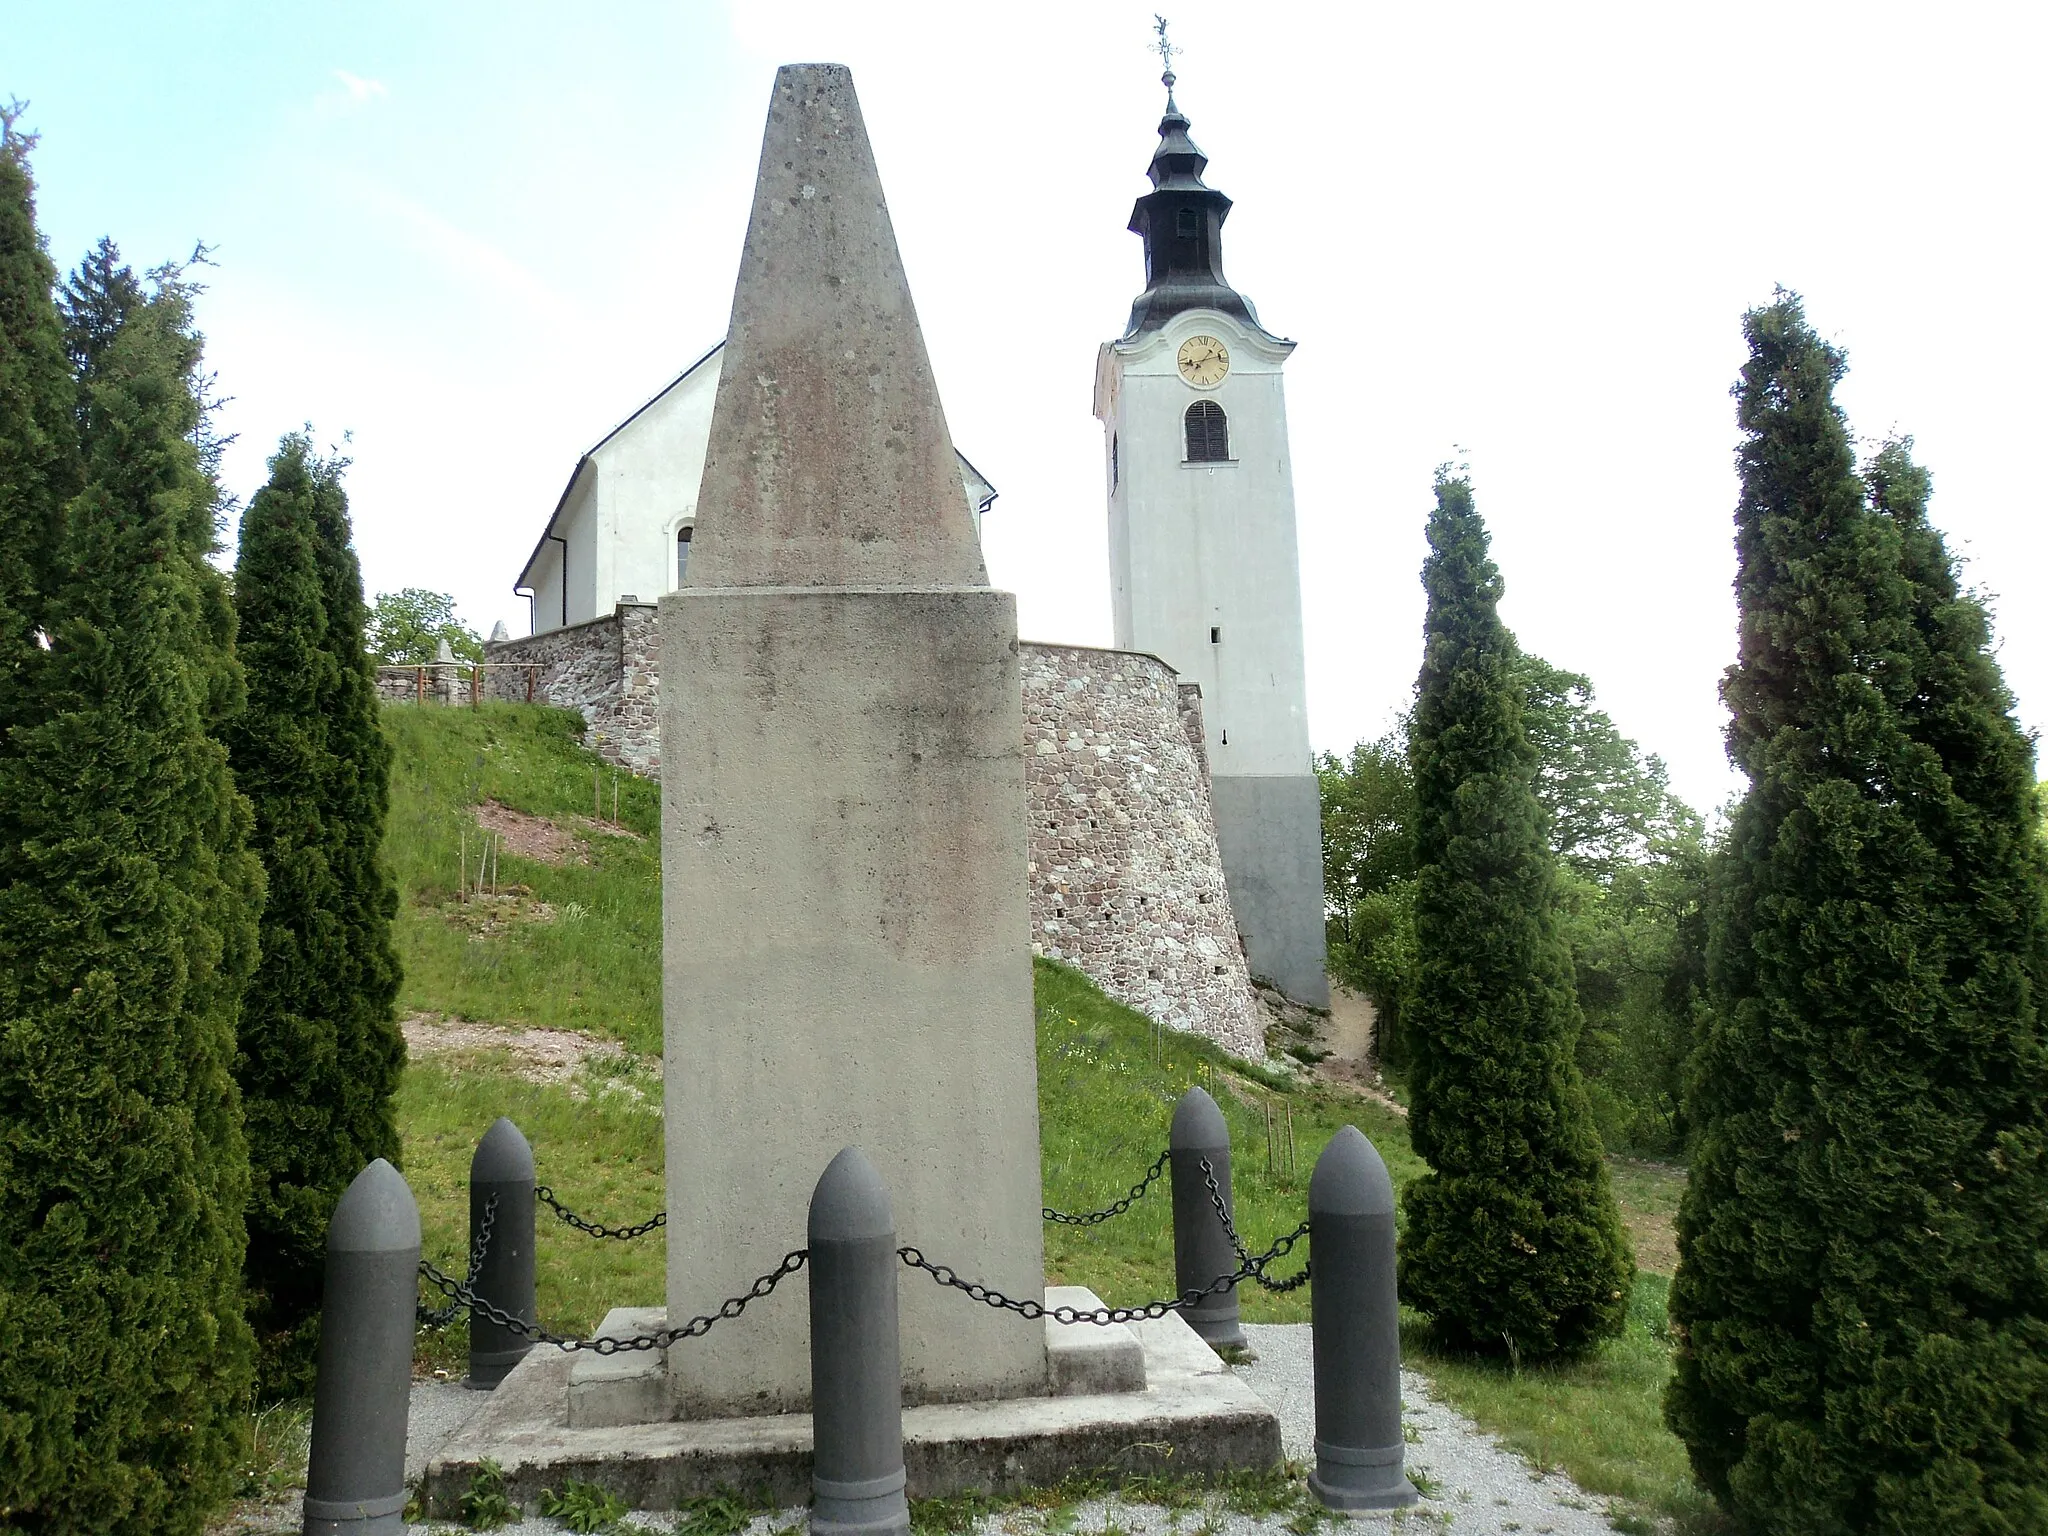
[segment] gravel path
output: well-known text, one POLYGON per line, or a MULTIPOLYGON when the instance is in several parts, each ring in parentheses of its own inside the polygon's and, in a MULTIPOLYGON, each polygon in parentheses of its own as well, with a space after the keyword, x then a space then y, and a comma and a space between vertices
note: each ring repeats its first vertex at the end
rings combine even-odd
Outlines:
MULTIPOLYGON (((1403 1372, 1404 1417, 1411 1437, 1406 1465, 1428 1494, 1413 1510, 1396 1515, 1362 1517, 1355 1529, 1476 1536, 1610 1536, 1603 1500, 1585 1494, 1560 1473, 1538 1473, 1459 1414, 1435 1399, 1425 1378, 1403 1372)), ((1313 1402, 1309 1328, 1295 1324, 1246 1326, 1256 1359, 1235 1370, 1279 1415, 1285 1455, 1305 1462, 1313 1457, 1313 1402)), ((1074 1536, 1288 1536, 1286 1516, 1236 1516, 1220 1508, 1176 1512, 1110 1498, 1083 1503, 1063 1527, 1074 1536)), ((453 1383, 423 1382, 413 1388, 407 1474, 415 1474, 483 1399, 453 1383)), ((1038 1536, 1045 1523, 1032 1513, 990 1516, 980 1523, 976 1536, 1038 1536)), ((757 1519, 743 1536, 770 1536, 793 1525, 802 1533, 804 1511, 795 1508, 757 1519)), ((555 1536, 563 1529, 556 1521, 534 1518, 503 1528, 505 1536, 555 1536)), ((624 1528, 667 1533, 673 1528, 672 1515, 638 1514, 624 1528)), ((436 1523, 408 1528, 420 1536, 459 1529, 436 1523)))

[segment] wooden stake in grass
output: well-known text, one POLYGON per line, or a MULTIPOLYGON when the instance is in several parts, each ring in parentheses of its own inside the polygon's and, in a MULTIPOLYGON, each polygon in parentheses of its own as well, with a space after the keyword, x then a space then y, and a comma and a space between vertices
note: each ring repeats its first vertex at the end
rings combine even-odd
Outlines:
POLYGON ((612 804, 612 824, 615 826, 619 825, 619 774, 615 771, 614 778, 612 804))
POLYGON ((466 901, 465 886, 468 871, 467 855, 466 826, 459 835, 458 870, 458 889, 457 894, 459 903, 466 901))

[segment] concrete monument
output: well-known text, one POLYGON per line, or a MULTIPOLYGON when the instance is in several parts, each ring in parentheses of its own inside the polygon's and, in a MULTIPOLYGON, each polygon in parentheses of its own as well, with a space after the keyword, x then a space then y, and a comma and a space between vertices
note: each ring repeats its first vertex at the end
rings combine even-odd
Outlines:
MULTIPOLYGON (((860 1147, 893 1206, 896 1240, 1010 1296, 1093 1313, 1102 1302, 1079 1286, 1044 1291, 1020 675, 1012 598, 989 589, 848 71, 811 64, 779 71, 729 331, 685 585, 662 601, 668 1308, 614 1307, 599 1333, 632 1340, 709 1312, 806 1243, 810 1202, 822 1171, 848 1146, 860 1147)), ((913 1498, 1048 1485, 1080 1469, 1185 1472, 1278 1464, 1278 1420, 1177 1315, 1106 1326, 997 1312, 906 1268, 898 1272, 904 1486, 913 1498)), ((600 1482, 638 1508, 660 1509, 720 1487, 747 1488, 789 1505, 816 1491, 806 1277, 799 1272, 743 1313, 659 1353, 530 1351, 425 1471, 428 1508, 449 1515, 486 1460, 525 1506, 567 1477, 600 1482)), ((869 1497, 840 1471, 839 1494, 869 1497)))
MULTIPOLYGON (((1040 1296, 1043 1276, 1020 679, 1013 597, 990 589, 849 70, 802 64, 778 72, 728 333, 686 584, 662 601, 666 1119, 669 1317, 705 1312, 803 1243, 808 1199, 820 1172, 845 1145, 860 1145, 892 1191, 902 1241, 1014 1297, 1040 1296)), ((905 1403, 963 1402, 1046 1393, 1045 1331, 905 1270, 900 1297, 905 1403)), ((683 1418, 754 1415, 804 1407, 811 1382, 801 1276, 765 1305, 669 1356, 671 1407, 683 1418)))

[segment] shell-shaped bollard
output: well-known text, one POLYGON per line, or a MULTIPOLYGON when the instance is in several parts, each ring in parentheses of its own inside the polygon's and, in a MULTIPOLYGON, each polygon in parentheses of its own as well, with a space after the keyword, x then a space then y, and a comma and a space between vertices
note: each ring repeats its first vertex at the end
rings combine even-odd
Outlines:
MULTIPOLYGON (((470 1178, 470 1253, 474 1253, 488 1211, 492 1227, 472 1288, 475 1295, 522 1320, 534 1321, 537 1307, 535 1270, 536 1168, 531 1145, 511 1120, 500 1116, 482 1137, 473 1156, 470 1178)), ((493 1389, 533 1347, 530 1341, 471 1312, 469 1319, 469 1387, 493 1389)))
POLYGON ((1339 1129, 1318 1160, 1309 1185, 1313 1373, 1316 1426, 1316 1467, 1309 1480, 1311 1491, 1324 1506, 1339 1511, 1395 1509, 1414 1504, 1419 1496, 1404 1474, 1395 1253, 1395 1200, 1390 1176, 1377 1150, 1355 1126, 1339 1129))
MULTIPOLYGON (((1226 1209, 1235 1220, 1231 1187, 1229 1130, 1219 1105, 1198 1085, 1185 1091, 1174 1110, 1169 1139, 1176 1283, 1178 1293, 1203 1289, 1238 1270, 1239 1260, 1217 1211, 1201 1165, 1206 1158, 1226 1209)), ((1242 1346, 1246 1342, 1235 1285, 1180 1313, 1201 1338, 1215 1348, 1242 1346)))
POLYGON ((901 1378, 898 1321, 898 1260, 892 1202, 877 1169, 857 1147, 846 1147, 830 1163, 815 1188, 809 1212, 809 1279, 814 1450, 813 1501, 809 1524, 814 1536, 907 1536, 909 1524, 902 1439, 901 1378))
POLYGON ((381 1157, 366 1167, 343 1194, 330 1223, 303 1527, 307 1536, 399 1536, 406 1501, 405 1459, 421 1236, 418 1209, 405 1179, 381 1157))

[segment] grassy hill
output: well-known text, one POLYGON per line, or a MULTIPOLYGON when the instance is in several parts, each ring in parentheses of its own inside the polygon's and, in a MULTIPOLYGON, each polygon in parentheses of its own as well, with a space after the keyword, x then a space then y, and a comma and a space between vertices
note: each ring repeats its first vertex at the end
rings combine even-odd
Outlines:
MULTIPOLYGON (((640 1220, 661 1208, 659 790, 602 766, 580 746, 580 720, 563 712, 507 704, 475 710, 387 707, 384 720, 397 750, 388 855, 403 887, 398 942, 407 967, 406 1012, 487 1026, 445 1032, 455 1043, 414 1050, 399 1100, 407 1174, 421 1203, 428 1256, 453 1271, 466 1239, 466 1170, 476 1139, 498 1114, 511 1115, 533 1142, 542 1180, 577 1211, 612 1224, 640 1220), (479 811, 504 839, 495 857, 498 892, 458 901, 458 870, 485 846, 479 811), (536 1056, 534 1030, 564 1033, 536 1056)), ((1231 1124, 1238 1225, 1256 1248, 1300 1221, 1313 1160, 1340 1124, 1355 1123, 1379 1146, 1398 1187, 1420 1171, 1399 1113, 1337 1085, 1302 1083, 1153 1025, 1065 967, 1039 961, 1035 972, 1045 1200, 1063 1210, 1096 1210, 1124 1193, 1163 1147, 1173 1102, 1193 1082, 1213 1092, 1231 1124), (1269 1167, 1268 1115, 1278 1126, 1269 1167)), ((1660 1424, 1658 1401, 1668 1369, 1663 1275, 1643 1274, 1626 1336, 1582 1363, 1519 1370, 1438 1355, 1411 1325, 1405 1348, 1446 1397, 1538 1464, 1562 1466, 1585 1487, 1689 1524, 1706 1520, 1678 1443, 1660 1424)), ((541 1320, 558 1329, 588 1330, 609 1306, 662 1301, 662 1239, 603 1243, 546 1221, 538 1241, 541 1320)), ((1169 1202, 1162 1186, 1120 1218, 1093 1228, 1047 1226, 1048 1279, 1088 1285, 1112 1304, 1142 1301, 1173 1292, 1169 1202)), ((1677 1193, 1670 1169, 1619 1164, 1616 1183, 1651 1255, 1677 1193)), ((1307 1291, 1276 1297, 1254 1290, 1241 1298, 1248 1321, 1305 1321, 1307 1291)), ((459 1371, 463 1345, 459 1328, 428 1341, 423 1357, 459 1371)))

